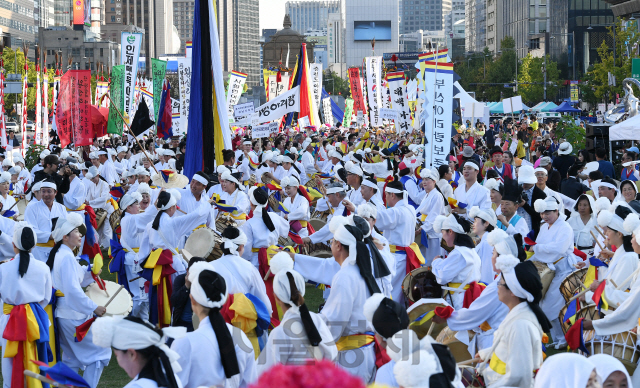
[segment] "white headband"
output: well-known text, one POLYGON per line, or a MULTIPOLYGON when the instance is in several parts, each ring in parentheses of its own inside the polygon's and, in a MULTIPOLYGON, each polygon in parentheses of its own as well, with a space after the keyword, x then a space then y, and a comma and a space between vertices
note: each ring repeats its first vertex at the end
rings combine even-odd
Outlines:
POLYGON ((194 174, 192 178, 192 180, 194 180, 206 186, 209 183, 206 178, 198 174, 194 174))
POLYGON ((600 181, 598 185, 601 186, 607 187, 611 189, 617 190, 617 187, 614 185, 610 183, 606 182, 600 181))
POLYGON ((295 303, 291 301, 291 289, 287 273, 291 273, 296 287, 302 296, 304 296, 306 286, 305 279, 297 271, 290 269, 286 269, 276 273, 273 280, 273 291, 280 301, 290 305, 294 312, 298 311, 299 307, 295 303))
POLYGON ((363 179, 362 184, 364 186, 366 186, 377 190, 378 189, 380 188, 377 185, 377 183, 372 182, 367 179, 363 179))
POLYGON ((433 223, 433 228, 436 233, 441 233, 442 230, 451 230, 457 233, 464 234, 466 233, 453 214, 448 215, 450 216, 445 216, 441 215, 437 216, 433 223))
POLYGON ((201 261, 193 264, 189 269, 189 280, 191 284, 190 294, 198 304, 208 308, 222 308, 226 301, 228 296, 228 291, 226 285, 224 294, 221 294, 219 301, 213 301, 209 299, 199 282, 199 276, 202 271, 207 270, 214 272, 216 272, 214 267, 208 262, 201 261))
POLYGON ((32 249, 35 245, 37 241, 37 237, 34 231, 30 225, 26 221, 16 222, 13 237, 13 243, 19 250, 28 251, 32 249), (34 245, 30 247, 24 247, 22 243, 23 241, 23 233, 31 233, 33 238, 32 239, 34 245))
POLYGON ((468 166, 471 167, 476 170, 480 170, 479 169, 478 165, 474 162, 469 160, 464 165, 464 167, 468 166))
POLYGON ((361 168, 351 161, 347 161, 345 165, 345 168, 348 173, 357 175, 362 177, 363 176, 363 172, 361 168))
POLYGON ((57 187, 55 183, 52 182, 40 181, 40 189, 45 188, 50 188, 57 191, 57 187))
POLYGON ((327 195, 332 194, 343 192, 345 192, 345 188, 340 186, 336 187, 329 187, 326 189, 326 193, 327 195))
POLYGON ((220 179, 236 183, 241 189, 242 185, 229 171, 224 171, 220 177, 220 179))
POLYGON ((519 259, 512 255, 500 255, 496 260, 496 268, 500 270, 509 289, 514 295, 520 298, 525 299, 529 302, 533 302, 534 298, 532 294, 524 289, 518 281, 515 271, 515 267, 520 263, 519 259))
POLYGON ((541 172, 545 174, 546 175, 548 175, 548 171, 544 168, 539 167, 534 170, 534 173, 541 172))
POLYGON ((112 347, 119 350, 125 350, 129 349, 140 350, 145 349, 151 346, 157 346, 160 350, 164 352, 171 364, 173 371, 177 373, 182 370, 178 361, 180 357, 178 353, 172 350, 165 344, 168 337, 177 339, 183 337, 186 333, 186 328, 182 327, 169 327, 162 329, 163 336, 161 336, 149 327, 144 324, 137 323, 129 320, 122 316, 114 316, 97 318, 91 326, 92 335, 94 344, 101 347, 108 348, 112 347))
POLYGON ((11 181, 11 173, 6 171, 4 171, 0 173, 0 184, 3 183, 10 183, 11 181))
POLYGON ((298 187, 300 184, 297 178, 293 175, 291 175, 291 176, 283 178, 281 181, 281 186, 284 187, 298 187))
POLYGON ((288 153, 284 155, 280 155, 280 162, 283 163, 294 163, 293 159, 290 158, 288 153))
POLYGON ((228 249, 232 255, 237 255, 237 250, 240 245, 245 245, 247 242, 247 236, 241 231, 243 230, 238 229, 239 233, 239 236, 234 239, 223 238, 223 248, 228 249))
POLYGON ((397 194, 400 194, 405 192, 404 190, 400 190, 392 188, 388 186, 385 188, 385 192, 397 194))
POLYGON ((438 182, 440 178, 438 170, 434 169, 428 169, 426 168, 421 171, 420 172, 420 177, 424 179, 428 178, 434 181, 434 182, 438 182))
POLYGON ((132 193, 128 193, 124 195, 120 201, 120 206, 125 212, 127 208, 137 202, 141 202, 142 200, 142 195, 138 192, 134 192, 132 193))
MULTIPOLYGON (((615 213, 615 208, 621 205, 613 204, 609 210, 603 210, 598 214, 597 219, 598 225, 601 227, 606 227, 621 233, 625 236, 631 235, 631 232, 627 231, 624 225, 625 221, 619 216, 615 213)), ((629 228, 633 230, 634 229, 632 226, 633 222, 630 218, 629 224, 629 228)))
POLYGON ((175 194, 174 190, 169 190, 166 192, 170 194, 170 198, 168 202, 165 205, 158 208, 161 211, 170 209, 173 206, 177 204, 177 200, 179 200, 179 199, 175 194))

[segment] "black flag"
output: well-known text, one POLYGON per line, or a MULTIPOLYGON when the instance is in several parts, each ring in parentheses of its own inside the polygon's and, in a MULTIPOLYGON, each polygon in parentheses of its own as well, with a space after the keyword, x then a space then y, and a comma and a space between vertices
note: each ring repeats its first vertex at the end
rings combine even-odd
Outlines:
POLYGON ((156 123, 149 118, 150 113, 148 107, 146 103, 145 98, 142 98, 131 124, 131 130, 135 135, 137 137, 148 129, 156 123))

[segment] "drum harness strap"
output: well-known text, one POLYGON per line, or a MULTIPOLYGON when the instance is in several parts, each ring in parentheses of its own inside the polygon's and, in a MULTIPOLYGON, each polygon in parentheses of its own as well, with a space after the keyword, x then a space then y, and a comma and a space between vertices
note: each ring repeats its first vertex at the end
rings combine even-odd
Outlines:
POLYGON ((462 283, 453 283, 451 282, 446 284, 450 285, 452 286, 443 286, 441 287, 442 289, 447 291, 447 295, 449 298, 452 305, 453 305, 453 293, 458 292, 465 292, 468 287, 468 285, 472 280, 473 276, 473 272, 471 272, 464 280, 462 283))

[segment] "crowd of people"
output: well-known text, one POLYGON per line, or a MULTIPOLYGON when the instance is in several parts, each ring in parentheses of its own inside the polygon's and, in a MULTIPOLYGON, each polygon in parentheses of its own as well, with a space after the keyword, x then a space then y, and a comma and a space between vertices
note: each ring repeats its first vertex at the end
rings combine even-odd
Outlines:
POLYGON ((399 134, 388 128, 287 128, 270 138, 252 139, 250 129, 238 129, 215 169, 184 176, 185 141, 179 138, 138 140, 118 137, 95 141, 92 146, 60 148, 53 144, 39 154, 40 162, 29 170, 18 150, 0 150, 0 297, 5 305, 0 327, 2 334, 2 374, 5 387, 23 386, 23 370, 40 371, 31 359, 53 364, 60 362, 81 374, 91 388, 95 388, 112 356, 132 379, 127 387, 142 387, 269 386, 280 374, 294 375, 297 366, 313 376, 317 367, 354 387, 373 383, 390 387, 461 387, 475 379, 490 387, 631 387, 633 378, 627 368, 638 360, 599 355, 559 354, 546 358, 546 349, 584 348, 588 342, 611 340, 621 333, 634 337, 638 319, 640 227, 635 147, 625 150, 621 175, 617 175, 603 148, 589 153, 556 136, 555 127, 525 116, 518 122, 458 126, 446 164, 432 167, 429 162, 430 147, 421 132, 399 134), (131 302, 127 316, 113 315, 84 291, 86 286, 106 288, 100 276, 103 261, 131 302), (461 356, 436 339, 444 325, 465 343, 469 367, 457 366, 461 356), (309 311, 304 294, 312 285, 322 289, 324 301, 317 311, 309 311), (590 314, 564 319, 572 302, 590 314), (564 295, 565 279, 579 276, 581 285, 564 295), (194 254, 194 245, 205 245, 206 254, 194 254))

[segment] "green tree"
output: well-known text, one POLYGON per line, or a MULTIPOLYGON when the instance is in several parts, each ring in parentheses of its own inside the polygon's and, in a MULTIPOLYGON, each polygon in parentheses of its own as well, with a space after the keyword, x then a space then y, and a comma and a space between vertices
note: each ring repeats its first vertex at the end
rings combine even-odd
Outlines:
POLYGON ((329 93, 333 95, 337 95, 339 94, 346 98, 350 95, 350 86, 348 80, 343 79, 336 73, 332 71, 328 75, 326 71, 323 77, 323 88, 329 93))
MULTIPOLYGON (((8 48, 4 48, 3 55, 5 74, 24 74, 25 57, 23 51, 19 49, 15 50, 8 48)), ((35 86, 28 88, 27 95, 27 107, 29 119, 34 119, 36 95, 36 89, 35 85, 37 77, 34 61, 28 60, 28 75, 27 82, 35 86)), ((11 95, 5 95, 5 112, 10 116, 16 117, 17 113, 13 107, 15 103, 21 104, 22 94, 13 94, 11 95)), ((48 69, 49 81, 53 82, 54 73, 53 69, 48 69)), ((49 88, 50 103, 52 96, 52 88, 49 88)), ((41 83, 43 77, 41 75, 41 83)))
POLYGON ((518 76, 519 88, 519 92, 525 104, 535 104, 544 100, 544 72, 546 67, 547 76, 546 79, 547 83, 546 88, 546 93, 547 99, 553 98, 558 93, 559 75, 559 71, 556 63, 548 55, 544 58, 532 57, 530 54, 522 60, 522 64, 518 76))
POLYGON ((506 36, 501 42, 501 53, 488 65, 486 83, 497 83, 501 85, 492 85, 486 87, 485 94, 487 101, 499 101, 504 98, 511 97, 514 95, 513 88, 505 88, 503 84, 509 84, 514 83, 516 76, 516 66, 518 65, 517 54, 515 48, 515 40, 510 36, 506 36))
POLYGON ((561 118, 556 129, 556 136, 559 138, 563 138, 572 145, 574 151, 580 150, 585 148, 586 144, 586 133, 585 129, 575 124, 575 120, 569 115, 565 115, 561 117, 561 118))

